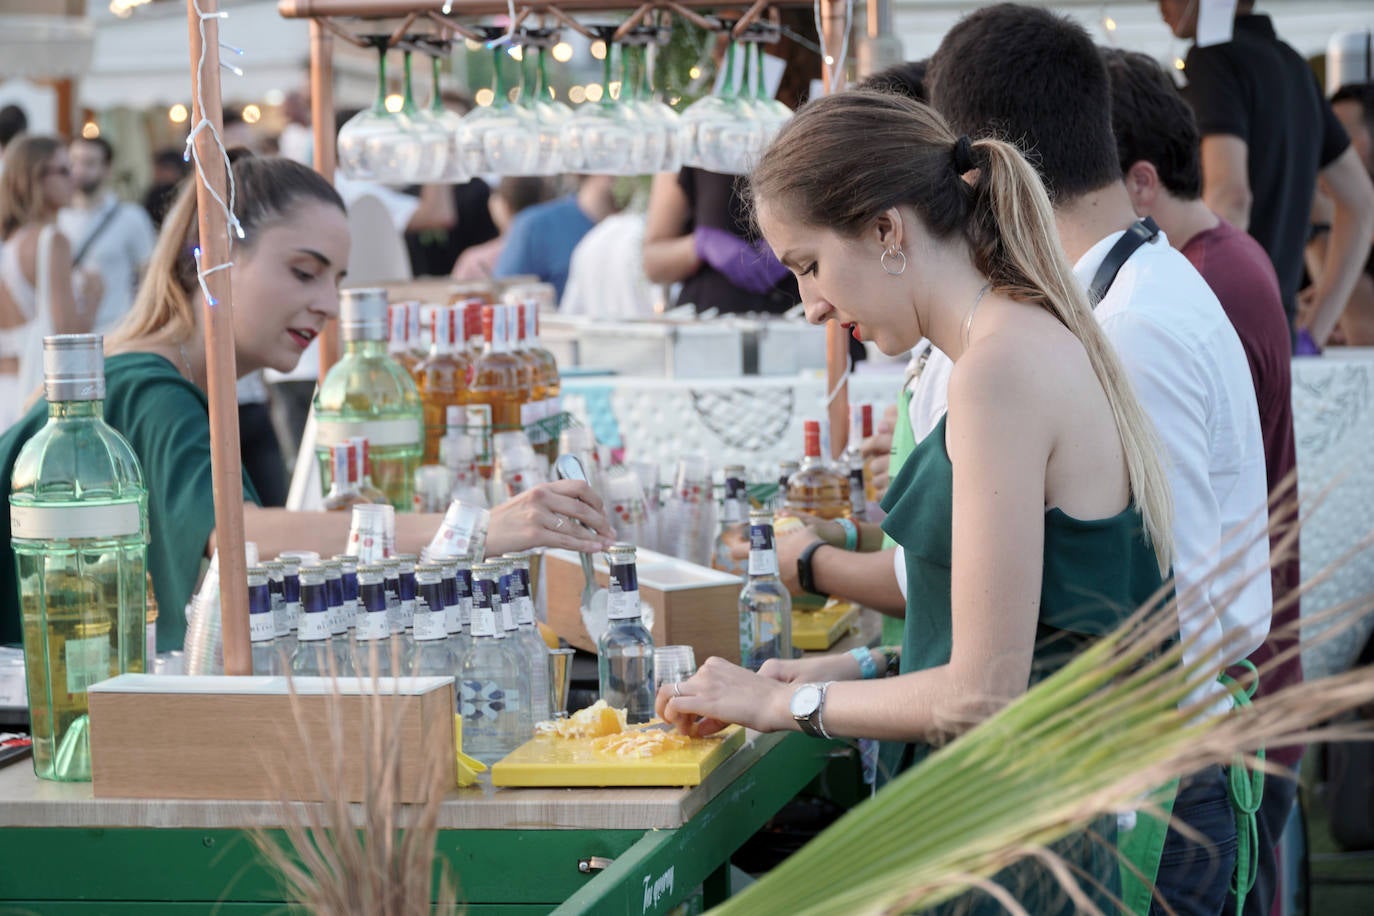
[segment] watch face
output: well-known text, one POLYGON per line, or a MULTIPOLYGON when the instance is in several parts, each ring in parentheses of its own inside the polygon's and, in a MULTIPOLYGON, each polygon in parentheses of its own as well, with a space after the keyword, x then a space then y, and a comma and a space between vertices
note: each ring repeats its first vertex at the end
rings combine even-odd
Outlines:
POLYGON ((796 718, 806 718, 814 713, 820 702, 820 691, 816 684, 804 684, 795 691, 790 701, 790 712, 796 718))

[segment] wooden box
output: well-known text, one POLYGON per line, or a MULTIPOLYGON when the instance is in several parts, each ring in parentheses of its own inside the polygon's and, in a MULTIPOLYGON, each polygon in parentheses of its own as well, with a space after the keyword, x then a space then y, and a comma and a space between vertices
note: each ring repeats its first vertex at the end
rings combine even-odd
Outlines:
MULTIPOLYGON (((655 645, 692 645, 698 664, 713 655, 738 663, 740 659, 738 597, 744 581, 739 577, 641 548, 637 553, 637 570, 640 593, 655 645)), ((576 552, 552 550, 546 552, 548 624, 568 643, 585 651, 596 652, 596 644, 583 623, 579 605, 585 579, 576 552)), ((597 580, 601 587, 608 586, 609 572, 604 555, 595 554, 594 567, 597 580)))
POLYGON ((400 745, 398 801, 425 802, 431 782, 425 762, 444 760, 446 788, 456 780, 454 691, 452 678, 434 677, 367 680, 356 678, 295 678, 293 699, 284 677, 162 676, 127 674, 91 686, 89 693, 93 794, 99 797, 320 801, 317 774, 331 774, 341 765, 342 779, 328 778, 330 792, 348 801, 365 801, 365 715, 392 722, 400 745), (331 718, 336 716, 343 753, 339 754, 331 734, 331 718))

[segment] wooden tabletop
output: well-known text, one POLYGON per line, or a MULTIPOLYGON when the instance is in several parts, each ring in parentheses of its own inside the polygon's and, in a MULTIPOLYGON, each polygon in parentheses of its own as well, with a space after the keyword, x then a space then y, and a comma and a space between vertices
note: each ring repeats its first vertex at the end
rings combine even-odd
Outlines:
MULTIPOLYGON (((743 747, 712 772, 700 786, 689 788, 552 789, 495 789, 487 782, 473 788, 451 790, 441 806, 438 822, 440 829, 633 830, 675 829, 683 825, 710 801, 737 781, 752 765, 784 739, 782 734, 766 735, 750 732, 743 747)), ((0 769, 0 829, 19 827, 74 828, 175 828, 214 829, 282 826, 288 816, 283 803, 256 801, 93 799, 91 783, 60 783, 37 780, 27 759, 0 769)), ((309 806, 295 805, 298 817, 308 813, 309 806)), ((355 806, 360 822, 362 808, 355 806)))

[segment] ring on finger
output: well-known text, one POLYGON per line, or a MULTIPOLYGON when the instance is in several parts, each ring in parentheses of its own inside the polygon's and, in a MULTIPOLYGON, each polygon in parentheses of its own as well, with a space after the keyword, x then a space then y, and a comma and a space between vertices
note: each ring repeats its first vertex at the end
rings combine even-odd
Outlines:
POLYGON ((556 515, 557 520, 554 526, 555 529, 559 529, 563 527, 567 520, 566 516, 560 515, 556 515))
POLYGON ((674 682, 673 686, 673 690, 674 696, 679 698, 682 696, 680 686, 680 682, 674 682))

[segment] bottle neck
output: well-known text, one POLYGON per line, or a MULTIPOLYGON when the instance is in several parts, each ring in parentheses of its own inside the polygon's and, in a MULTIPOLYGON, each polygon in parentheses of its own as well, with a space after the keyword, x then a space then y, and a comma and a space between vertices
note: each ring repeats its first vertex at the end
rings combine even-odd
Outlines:
POLYGON ((49 419, 104 418, 103 399, 96 400, 76 400, 49 402, 49 419))
POLYGON ((748 573, 751 578, 764 577, 777 577, 778 567, 772 526, 768 524, 750 524, 750 552, 748 573))
POLYGON ((344 343, 345 356, 374 357, 379 357, 387 355, 387 341, 380 339, 346 339, 344 343))

